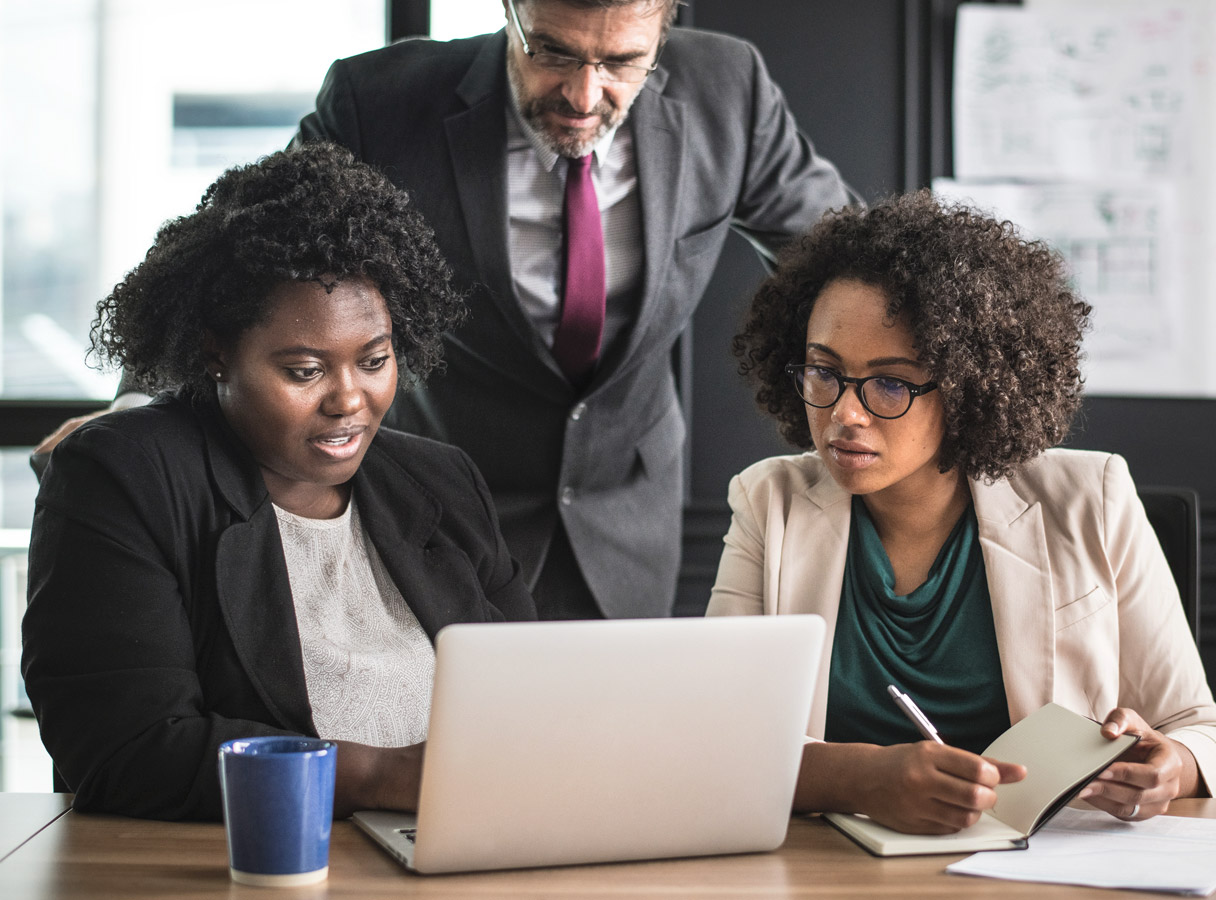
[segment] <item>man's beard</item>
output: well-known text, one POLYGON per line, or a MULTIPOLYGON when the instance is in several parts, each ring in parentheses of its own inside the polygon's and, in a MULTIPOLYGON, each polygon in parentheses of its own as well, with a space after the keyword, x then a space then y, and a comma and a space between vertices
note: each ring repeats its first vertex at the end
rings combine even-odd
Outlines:
POLYGON ((507 59, 510 87, 522 117, 552 151, 565 158, 579 158, 588 154, 606 133, 620 124, 627 114, 628 108, 618 109, 604 96, 591 111, 574 110, 560 93, 543 97, 525 96, 517 56, 508 48, 507 59), (589 137, 586 129, 563 128, 547 121, 544 115, 549 112, 575 117, 587 115, 600 116, 600 123, 589 137))

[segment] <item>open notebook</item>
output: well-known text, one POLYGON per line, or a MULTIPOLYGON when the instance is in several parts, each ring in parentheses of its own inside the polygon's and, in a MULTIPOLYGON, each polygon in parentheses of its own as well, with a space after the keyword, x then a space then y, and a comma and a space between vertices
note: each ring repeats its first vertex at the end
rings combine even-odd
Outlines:
POLYGON ((406 867, 424 874, 772 850, 784 842, 825 631, 824 619, 813 615, 453 625, 438 634, 435 682, 418 815, 376 811, 355 813, 354 821, 406 867))
POLYGON ((918 835, 896 832, 860 815, 830 813, 825 818, 867 850, 880 856, 954 853, 1025 848, 1027 838, 1077 795, 1080 790, 1139 739, 1136 735, 1124 735, 1112 741, 1100 735, 1101 724, 1050 702, 1003 733, 981 755, 1024 765, 1028 769, 1024 781, 997 786, 997 804, 974 825, 950 835, 918 835))

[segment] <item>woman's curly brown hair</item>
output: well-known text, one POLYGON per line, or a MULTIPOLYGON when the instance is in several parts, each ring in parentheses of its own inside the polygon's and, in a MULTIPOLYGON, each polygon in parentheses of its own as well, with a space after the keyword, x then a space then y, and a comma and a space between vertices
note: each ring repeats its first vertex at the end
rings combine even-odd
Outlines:
POLYGON ((732 341, 740 372, 757 381, 756 403, 778 420, 782 436, 804 450, 813 447, 804 405, 783 369, 788 362, 805 360, 806 326, 819 293, 833 279, 854 279, 882 289, 888 297, 887 315, 909 322, 920 360, 938 386, 945 413, 946 431, 940 451, 940 471, 956 470, 970 478, 1000 479, 1065 437, 1081 400, 1080 343, 1092 310, 1068 284, 1061 258, 1042 243, 1019 238, 1010 222, 999 222, 962 205, 940 202, 927 190, 887 200, 867 211, 847 209, 832 213, 783 254, 776 272, 757 289, 743 331, 732 341))
POLYGON ((203 332, 213 332, 221 343, 230 343, 269 314, 267 295, 282 282, 362 278, 376 285, 384 299, 392 322, 392 338, 402 383, 421 379, 442 363, 441 335, 464 316, 463 299, 452 289, 450 271, 434 241, 433 234, 407 196, 376 169, 355 160, 348 149, 319 141, 272 154, 257 162, 229 169, 207 190, 194 213, 165 223, 145 258, 98 306, 91 332, 92 351, 104 361, 124 366, 128 379, 151 390, 181 385, 204 396, 215 389, 204 373, 203 332))

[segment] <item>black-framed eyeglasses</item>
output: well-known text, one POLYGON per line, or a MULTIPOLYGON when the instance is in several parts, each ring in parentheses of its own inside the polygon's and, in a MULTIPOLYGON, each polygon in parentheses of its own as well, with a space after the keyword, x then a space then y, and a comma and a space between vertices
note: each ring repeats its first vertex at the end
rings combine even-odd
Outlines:
POLYGON ((907 413, 915 398, 937 389, 938 385, 932 381, 917 385, 902 379, 881 375, 859 378, 844 376, 828 368, 800 363, 789 363, 784 370, 792 376, 798 394, 805 404, 815 408, 829 408, 837 403, 849 384, 855 385, 863 407, 872 414, 883 419, 896 419, 907 413))
POLYGON ((580 70, 586 66, 592 66, 605 81, 637 84, 644 81, 658 66, 658 53, 653 64, 646 66, 629 63, 621 63, 605 61, 591 61, 571 56, 544 51, 536 51, 531 48, 523 29, 515 7, 515 0, 508 0, 511 17, 525 53, 535 65, 546 70, 565 75, 580 70))

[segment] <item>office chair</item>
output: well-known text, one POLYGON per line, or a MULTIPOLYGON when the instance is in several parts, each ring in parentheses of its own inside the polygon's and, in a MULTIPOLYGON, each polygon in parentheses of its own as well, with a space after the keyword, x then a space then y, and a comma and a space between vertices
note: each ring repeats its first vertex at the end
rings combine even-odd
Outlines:
POLYGON ((1190 488, 1155 486, 1139 486, 1137 491, 1175 579, 1192 635, 1198 644, 1200 631, 1199 576, 1199 500, 1197 492, 1190 488))

